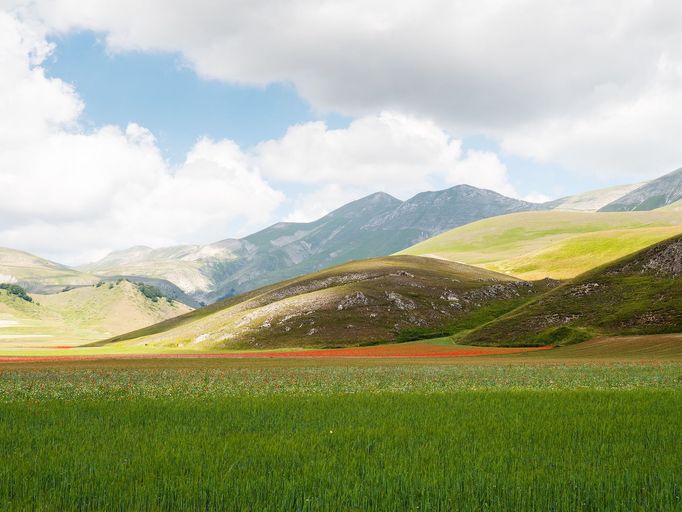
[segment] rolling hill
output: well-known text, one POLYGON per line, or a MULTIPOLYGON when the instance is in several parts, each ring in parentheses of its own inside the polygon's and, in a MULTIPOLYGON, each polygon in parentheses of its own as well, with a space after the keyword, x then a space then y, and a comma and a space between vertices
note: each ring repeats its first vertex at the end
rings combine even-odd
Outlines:
POLYGON ((642 211, 651 210, 663 207, 682 199, 682 167, 670 173, 646 183, 627 194, 617 199, 603 207, 600 211, 605 211, 609 212, 618 211, 642 211))
POLYGON ((102 342, 95 345, 140 346, 196 350, 354 345, 433 336, 442 331, 451 332, 459 327, 470 328, 516 307, 553 284, 549 282, 530 283, 482 269, 434 259, 409 256, 398 256, 356 261, 247 293, 150 327, 102 342))
POLYGON ((590 271, 540 296, 519 308, 468 333, 459 340, 464 343, 479 345, 527 345, 570 344, 601 335, 632 335, 682 332, 682 235, 678 235, 614 262, 590 271))
POLYGON ((29 289, 38 290, 59 290, 66 286, 78 286, 94 284, 98 281, 97 277, 36 256, 25 252, 7 248, 0 248, 0 283, 17 283, 29 289))
POLYGON ((599 265, 612 261, 682 232, 682 212, 658 210, 651 212, 577 212, 559 211, 518 213, 486 219, 448 231, 400 252, 404 254, 433 257, 477 266, 523 279, 532 280, 548 277, 559 279, 572 278, 599 265))
POLYGON ((495 215, 542 208, 535 204, 506 197, 494 192, 460 184, 447 190, 421 193, 404 202, 384 193, 376 193, 348 204, 313 222, 307 223, 279 223, 242 239, 230 239, 204 246, 182 246, 156 249, 137 247, 113 253, 102 260, 80 267, 82 271, 108 276, 118 275, 145 276, 165 279, 174 283, 197 299, 208 302, 352 260, 388 255, 450 228, 495 215))
POLYGON ((549 210, 574 211, 596 211, 640 187, 642 183, 637 184, 624 185, 589 191, 551 201, 543 205, 549 210))
POLYGON ((48 294, 30 294, 32 303, 0 289, 0 349, 19 347, 25 348, 35 346, 74 345, 111 336, 160 322, 166 319, 189 312, 191 308, 177 301, 170 302, 165 299, 152 300, 144 296, 135 284, 124 281, 85 286, 58 293, 48 294))

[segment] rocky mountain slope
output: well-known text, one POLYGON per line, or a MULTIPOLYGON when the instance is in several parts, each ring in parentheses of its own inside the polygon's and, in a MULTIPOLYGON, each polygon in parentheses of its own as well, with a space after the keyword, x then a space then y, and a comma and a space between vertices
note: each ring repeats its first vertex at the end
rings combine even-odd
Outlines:
POLYGON ((462 338, 461 342, 474 344, 519 345, 570 344, 599 335, 655 334, 682 331, 682 234, 654 245, 617 261, 588 272, 569 282, 548 292, 525 305, 473 331, 462 338))
POLYGON ((551 282, 531 283, 481 269, 455 263, 411 256, 379 258, 353 262, 270 286, 215 304, 169 321, 98 344, 124 347, 129 345, 203 350, 300 346, 339 346, 412 339, 457 331, 490 319, 517 306, 550 286, 551 282))
POLYGON ((663 207, 682 199, 682 168, 649 182, 643 185, 603 207, 600 211, 638 211, 651 210, 663 207))
POLYGON ((169 280, 198 299, 207 302, 352 260, 388 255, 450 228, 491 216, 540 208, 534 204, 506 197, 491 191, 461 185, 442 191, 421 193, 404 202, 384 193, 376 193, 348 204, 313 222, 307 223, 279 223, 239 240, 226 240, 205 246, 183 246, 159 249, 140 247, 114 253, 98 262, 84 266, 81 270, 100 275, 144 275, 169 280))

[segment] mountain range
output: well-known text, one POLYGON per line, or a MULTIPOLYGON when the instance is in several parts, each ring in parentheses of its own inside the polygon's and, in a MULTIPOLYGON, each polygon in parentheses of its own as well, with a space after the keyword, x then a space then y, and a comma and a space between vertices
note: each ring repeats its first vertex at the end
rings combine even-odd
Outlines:
POLYGON ((262 286, 353 260, 388 255, 449 229, 483 218, 517 212, 541 209, 540 205, 506 197, 495 192, 460 184, 447 190, 420 193, 405 202, 384 193, 376 193, 345 205, 318 220, 308 223, 279 223, 242 239, 229 239, 205 246, 181 246, 159 249, 137 247, 113 253, 98 262, 80 267, 86 272, 110 276, 124 274, 152 276, 171 281, 196 298, 208 303, 262 286))
MULTIPOLYGON (((228 239, 206 245, 184 245, 162 248, 139 246, 113 252, 101 260, 73 269, 17 251, 0 249, 0 281, 19 282, 31 291, 57 291, 65 287, 91 284, 101 279, 109 280, 126 277, 134 281, 143 281, 163 289, 168 295, 193 307, 353 260, 391 255, 454 228, 492 217, 513 221, 515 213, 549 212, 535 217, 553 222, 552 214, 565 213, 648 210, 660 207, 675 212, 675 204, 682 199, 682 168, 650 182, 587 192, 541 204, 510 198, 492 191, 461 185, 440 191, 423 192, 405 201, 380 192, 349 203, 315 221, 306 223, 281 222, 241 239, 228 239)), ((498 266, 488 265, 489 269, 511 273, 519 277, 535 278, 539 275, 522 271, 524 265, 498 266)), ((674 221, 653 224, 662 227, 678 224, 674 221)), ((640 242, 661 240, 651 234, 640 242)), ((464 257, 461 261, 479 264, 486 263, 464 257)), ((567 224, 559 222, 555 229, 564 229, 567 224)), ((550 236, 547 242, 556 242, 556 237, 550 236)), ((537 272, 546 270, 542 265, 537 272)), ((587 224, 600 224, 591 220, 587 224)), ((552 277, 569 277, 557 274, 552 277)))
POLYGON ((475 345, 533 346, 574 344, 600 335, 645 334, 679 332, 682 326, 682 235, 678 235, 563 282, 548 279, 531 282, 480 268, 434 258, 402 255, 353 262, 259 289, 118 337, 96 342, 92 346, 112 346, 121 349, 133 348, 210 350, 275 348, 293 346, 330 347, 453 336, 460 343, 475 345))

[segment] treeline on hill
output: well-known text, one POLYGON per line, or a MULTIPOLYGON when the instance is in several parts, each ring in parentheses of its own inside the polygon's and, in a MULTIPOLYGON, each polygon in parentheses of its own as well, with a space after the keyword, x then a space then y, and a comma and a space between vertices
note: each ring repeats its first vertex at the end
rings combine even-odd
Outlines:
MULTIPOLYGON (((155 286, 141 282, 133 283, 141 294, 153 302, 157 302, 161 299, 166 299, 171 305, 174 299, 162 293, 161 289, 155 286)), ((110 282, 108 286, 110 289, 124 281, 131 282, 127 279, 118 279, 114 282, 110 282)), ((99 281, 95 286, 98 288, 106 284, 105 281, 99 281)))
POLYGON ((0 289, 6 290, 9 295, 12 295, 17 297, 28 302, 32 302, 33 300, 27 293, 25 289, 19 285, 7 283, 0 283, 0 289))
POLYGON ((145 297, 153 302, 158 302, 158 300, 164 298, 170 303, 172 303, 172 299, 164 294, 158 287, 141 282, 137 282, 136 285, 138 289, 145 297))

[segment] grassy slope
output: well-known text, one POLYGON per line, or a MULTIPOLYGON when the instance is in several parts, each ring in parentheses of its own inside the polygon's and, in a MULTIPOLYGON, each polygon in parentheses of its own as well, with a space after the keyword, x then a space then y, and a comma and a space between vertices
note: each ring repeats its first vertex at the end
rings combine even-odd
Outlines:
POLYGON ((34 302, 30 303, 8 295, 5 291, 0 291, 0 325, 0 348, 41 346, 53 344, 60 345, 70 345, 98 339, 159 322, 170 317, 188 312, 189 308, 178 302, 171 304, 164 300, 155 303, 145 298, 133 284, 124 281, 118 284, 106 284, 100 287, 88 286, 50 295, 32 294, 34 302))
POLYGON ((682 331, 682 280, 680 276, 680 264, 682 249, 682 235, 670 239, 588 272, 569 282, 548 292, 525 305, 463 336, 461 342, 474 344, 519 345, 570 344, 588 339, 598 334, 616 335, 665 333, 682 331))
POLYGON ((292 346, 333 346, 416 338, 422 335, 434 336, 444 329, 449 333, 455 327, 470 328, 467 322, 474 315, 478 315, 476 323, 514 308, 545 287, 541 284, 520 283, 515 279, 481 269, 435 259, 404 256, 357 261, 254 291, 148 328, 109 340, 106 344, 124 341, 122 346, 139 345, 196 349, 264 348, 292 346))
POLYGON ((0 282, 28 282, 51 286, 76 285, 85 285, 97 282, 97 278, 90 274, 84 273, 24 252, 11 249, 0 248, 0 282))
POLYGON ((554 211, 520 213, 490 218, 449 231, 418 244, 400 253, 436 257, 478 266, 524 279, 540 279, 544 277, 559 279, 571 278, 597 266, 614 260, 682 232, 682 211, 659 211, 650 212, 600 213, 554 211))

